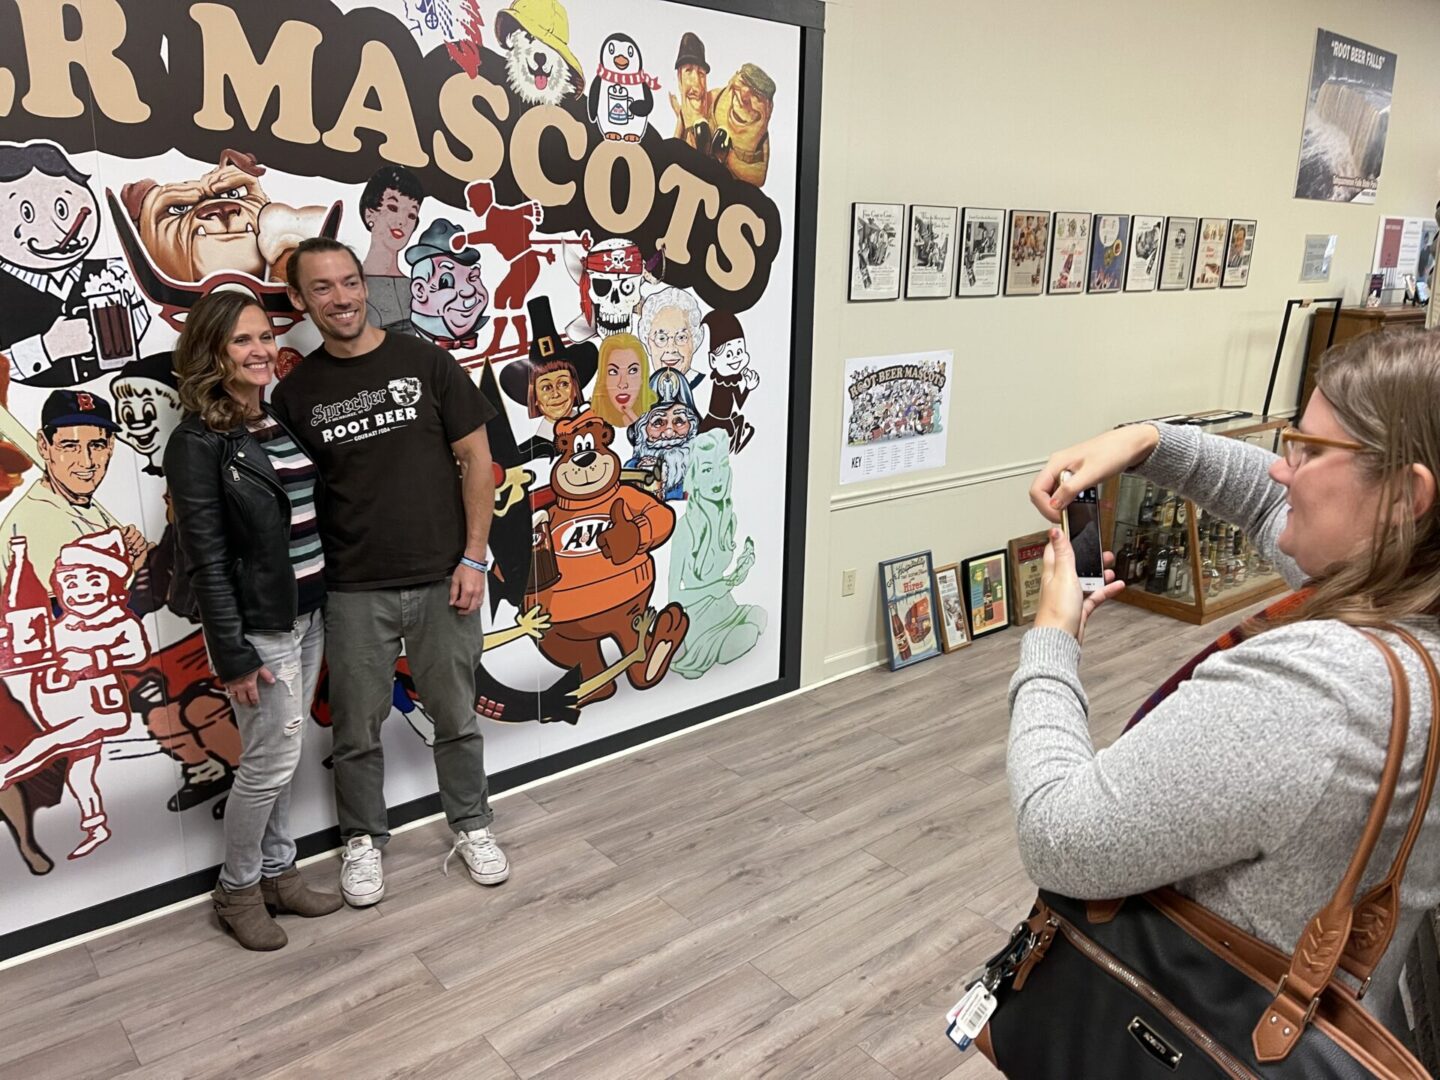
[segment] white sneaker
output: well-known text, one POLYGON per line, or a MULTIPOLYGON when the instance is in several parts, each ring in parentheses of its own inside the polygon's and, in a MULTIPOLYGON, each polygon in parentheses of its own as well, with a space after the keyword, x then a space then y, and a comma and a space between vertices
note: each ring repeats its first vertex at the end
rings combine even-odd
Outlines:
POLYGON ((451 857, 458 852, 466 864, 472 879, 482 885, 492 886, 502 884, 509 876, 508 860, 496 842, 489 827, 467 831, 457 831, 456 840, 445 860, 444 871, 448 876, 448 867, 451 857))
POLYGON ((353 907, 366 907, 377 903, 384 897, 384 883, 380 849, 374 847, 369 836, 360 836, 349 839, 342 854, 341 889, 344 900, 353 907))

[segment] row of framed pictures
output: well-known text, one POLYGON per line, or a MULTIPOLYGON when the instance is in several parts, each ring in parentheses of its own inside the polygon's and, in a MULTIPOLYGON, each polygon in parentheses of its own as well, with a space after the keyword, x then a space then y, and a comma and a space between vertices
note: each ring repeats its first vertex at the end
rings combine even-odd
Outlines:
POLYGON ((1035 620, 1047 533, 1039 532, 1011 540, 1007 549, 988 552, 935 568, 928 550, 885 561, 878 564, 891 670, 969 646, 974 639, 1035 620))
POLYGON ((998 209, 920 205, 909 206, 909 232, 905 232, 905 204, 853 203, 849 301, 899 299, 904 258, 904 294, 907 299, 1000 296, 1023 296, 1193 290, 1243 287, 1248 281, 1255 240, 1256 220, 1009 209, 998 209))

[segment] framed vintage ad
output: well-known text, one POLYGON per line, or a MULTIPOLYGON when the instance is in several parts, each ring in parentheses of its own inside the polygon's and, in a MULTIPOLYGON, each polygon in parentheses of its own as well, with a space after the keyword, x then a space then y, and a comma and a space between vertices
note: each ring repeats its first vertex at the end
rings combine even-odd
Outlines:
POLYGON ((1005 215, 1004 210, 966 207, 963 211, 961 222, 959 268, 956 295, 960 297, 993 297, 998 295, 1000 278, 1000 247, 1005 215))
POLYGON ((1045 267, 1049 244, 1050 212, 1044 211, 1011 210, 1006 247, 1005 296, 1032 296, 1044 294, 1045 286, 1045 267))
POLYGON ((949 653, 971 644, 966 607, 963 599, 959 565, 954 563, 934 569, 935 591, 938 603, 936 618, 939 626, 940 642, 944 652, 949 653))
POLYGON ((1366 204, 1375 203, 1385 149, 1395 76, 1396 54, 1323 29, 1318 29, 1309 84, 1295 188, 1295 198, 1366 204))
POLYGON ((1114 293, 1121 291, 1128 251, 1130 216, 1122 214, 1096 214, 1093 219, 1089 266, 1088 293, 1114 293))
POLYGON ((910 209, 910 226, 906 257, 905 294, 907 299, 946 298, 950 296, 954 278, 955 258, 955 241, 958 209, 954 207, 913 205, 910 209))
POLYGON ((1075 294, 1084 293, 1091 227, 1091 215, 1087 213, 1061 212, 1054 213, 1048 287, 1049 293, 1053 295, 1075 294))
POLYGON ((1008 601, 1007 574, 1008 552, 1000 550, 963 560, 961 576, 965 584, 972 639, 1007 628, 1011 621, 1008 601))
POLYGON ((864 203, 853 203, 850 254, 850 275, 848 297, 849 301, 890 300, 900 297, 901 252, 904 220, 904 204, 864 203))
POLYGON ((1013 620, 1016 625, 1028 624, 1034 620, 1039 603, 1044 553, 1049 538, 1048 533, 1043 531, 1010 540, 1008 545, 1011 564, 1012 596, 1014 600, 1013 620))
POLYGON ((1233 219, 1230 223, 1221 288, 1244 287, 1248 282, 1255 238, 1256 224, 1255 220, 1233 219))
POLYGON ((1229 221, 1224 218, 1201 218, 1196 256, 1190 288, 1197 290, 1213 289, 1219 286, 1225 262, 1225 247, 1229 221))
POLYGON ((931 555, 928 551, 880 562, 880 572, 883 614, 885 620, 891 671, 939 654, 939 647, 934 620, 935 606, 931 555))
POLYGON ((1153 292, 1158 281, 1163 243, 1164 216, 1134 215, 1132 219, 1131 243, 1124 288, 1127 292, 1153 292))
POLYGON ((1199 221, 1195 218, 1171 216, 1166 219, 1163 250, 1158 287, 1159 291, 1174 291, 1186 289, 1189 285, 1198 238, 1199 221))

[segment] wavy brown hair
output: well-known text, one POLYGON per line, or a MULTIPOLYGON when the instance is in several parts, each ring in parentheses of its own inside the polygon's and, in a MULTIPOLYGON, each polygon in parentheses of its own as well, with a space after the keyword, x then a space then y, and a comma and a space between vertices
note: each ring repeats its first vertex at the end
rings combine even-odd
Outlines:
POLYGON ((253 296, 240 291, 220 290, 206 294, 190 309, 174 351, 174 368, 179 381, 178 392, 182 406, 189 412, 197 414, 207 426, 216 431, 231 431, 246 420, 246 408, 229 390, 236 371, 226 349, 239 317, 249 307, 261 307, 253 296))
POLYGON ((1380 491, 1369 549, 1311 582, 1311 595, 1287 621, 1334 619, 1353 625, 1372 626, 1420 616, 1440 616, 1440 497, 1417 517, 1411 466, 1419 463, 1440 479, 1440 333, 1420 330, 1390 330, 1363 335, 1331 349, 1323 358, 1316 384, 1347 433, 1367 449, 1355 452, 1357 467, 1380 491))

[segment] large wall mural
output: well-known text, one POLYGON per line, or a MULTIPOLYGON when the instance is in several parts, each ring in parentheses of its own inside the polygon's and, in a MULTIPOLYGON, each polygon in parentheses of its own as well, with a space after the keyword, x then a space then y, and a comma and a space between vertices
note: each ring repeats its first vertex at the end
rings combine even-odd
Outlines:
MULTIPOLYGON (((191 304, 213 288, 245 289, 261 299, 281 335, 283 375, 320 341, 284 295, 285 266, 301 239, 326 234, 352 245, 366 269, 371 323, 448 348, 501 410, 489 429, 497 480, 485 657, 476 679, 492 774, 775 682, 781 671, 799 126, 800 32, 796 27, 659 0, 292 0, 283 4, 184 0, 22 0, 0 7, 0 747, 0 937, 219 864, 225 800, 238 759, 239 735, 182 598, 162 465, 165 442, 181 417, 170 353, 191 304)), ((402 659, 385 737, 391 805, 434 792, 430 723, 402 659)), ((326 690, 321 682, 292 809, 297 835, 333 825, 326 690)), ((379 408, 404 409, 411 388, 391 384, 384 402, 338 402, 322 420, 338 433, 361 433, 379 408)))

